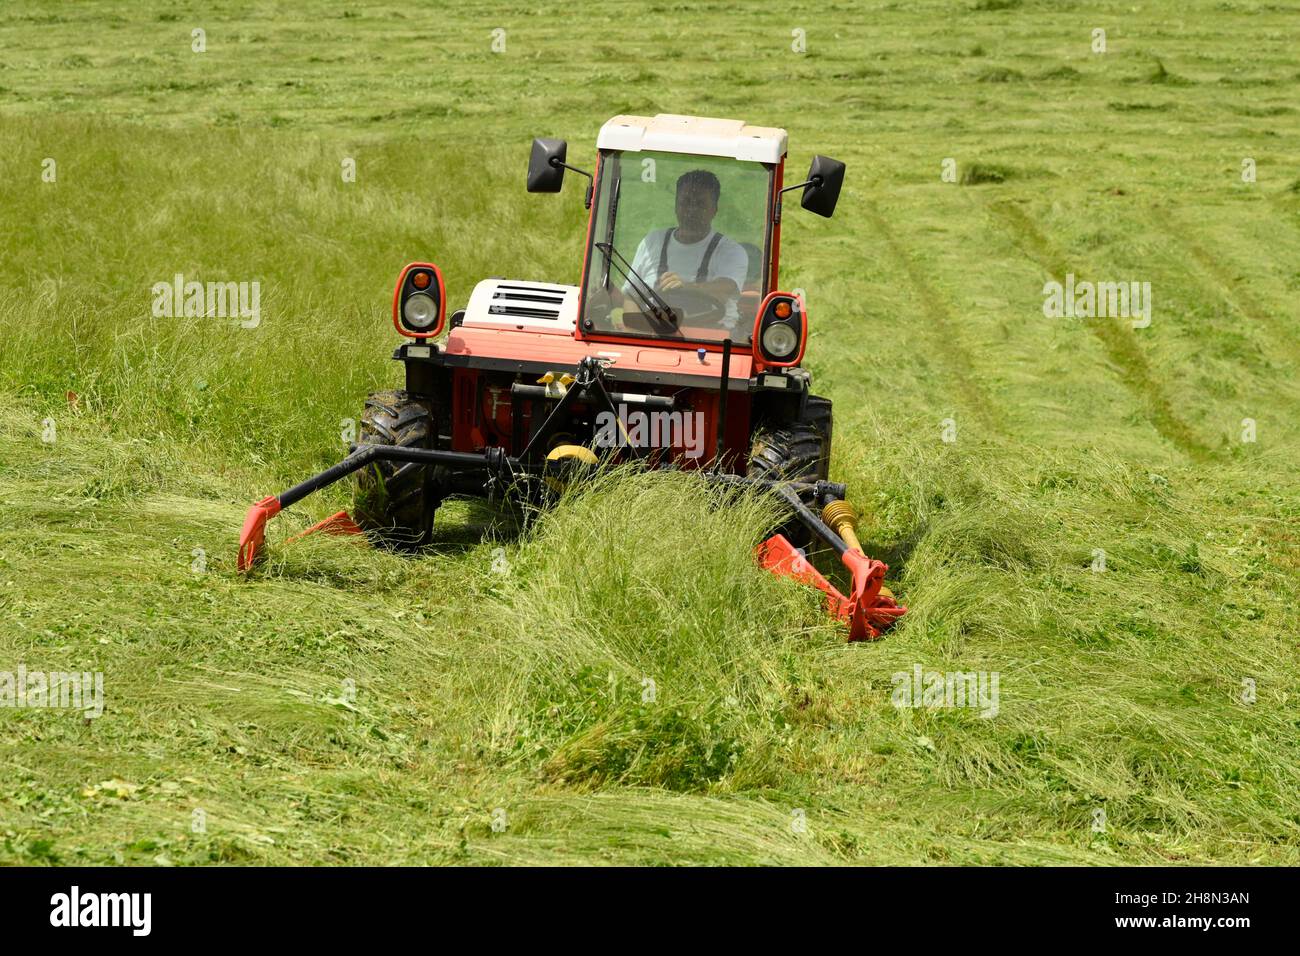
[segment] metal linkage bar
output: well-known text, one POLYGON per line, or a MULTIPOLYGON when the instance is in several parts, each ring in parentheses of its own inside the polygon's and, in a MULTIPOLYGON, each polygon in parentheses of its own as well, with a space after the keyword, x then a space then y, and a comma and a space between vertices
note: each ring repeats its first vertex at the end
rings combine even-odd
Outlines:
MULTIPOLYGON (((671 410, 676 407, 676 399, 671 396, 663 396, 647 394, 638 394, 610 391, 608 396, 615 404, 638 405, 671 410)), ((512 395, 533 399, 557 400, 558 396, 548 392, 547 386, 513 383, 511 389, 512 395)), ((590 390, 581 389, 576 399, 583 401, 593 401, 597 398, 590 390)))
POLYGON ((277 495, 281 508, 289 507, 303 498, 376 461, 386 460, 450 466, 466 469, 484 469, 492 473, 517 462, 500 453, 498 449, 490 449, 481 454, 374 444, 352 445, 352 453, 341 462, 277 495))
POLYGON ((707 474, 706 478, 715 483, 729 485, 758 487, 772 491, 788 505, 796 518, 818 536, 824 540, 841 556, 848 548, 847 543, 814 511, 803 502, 800 493, 810 493, 815 500, 821 503, 845 499, 846 488, 844 484, 820 480, 813 482, 779 481, 724 474, 707 474))

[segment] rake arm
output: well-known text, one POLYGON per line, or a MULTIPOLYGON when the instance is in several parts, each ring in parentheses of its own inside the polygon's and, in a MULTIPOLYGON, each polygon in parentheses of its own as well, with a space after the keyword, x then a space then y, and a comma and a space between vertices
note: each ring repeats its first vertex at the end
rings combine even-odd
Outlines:
POLYGON ((876 639, 906 611, 883 584, 887 565, 864 554, 853 530, 857 518, 844 500, 843 485, 832 487, 827 481, 815 484, 815 499, 824 504, 821 516, 805 503, 791 484, 773 484, 772 488, 804 526, 835 550, 850 574, 851 582, 848 595, 841 594, 782 534, 773 535, 758 547, 758 557, 761 564, 775 573, 792 577, 826 593, 829 613, 849 624, 849 641, 876 639))
MULTIPOLYGON (((506 456, 499 448, 490 448, 479 454, 386 445, 353 445, 351 454, 341 462, 277 495, 261 499, 250 508, 241 531, 237 565, 239 571, 247 571, 253 564, 264 545, 266 522, 284 509, 291 506, 312 493, 328 486, 374 462, 384 460, 450 466, 466 471, 480 468, 487 477, 508 475, 518 464, 517 460, 506 456)), ((342 525, 337 514, 330 522, 335 526, 342 525)))
MULTIPOLYGON (((829 613, 849 624, 849 641, 874 639, 906 612, 883 585, 887 565, 865 555, 853 529, 857 519, 845 500, 846 486, 828 481, 804 482, 781 482, 701 471, 702 479, 724 485, 760 487, 772 491, 805 527, 834 550, 850 573, 851 584, 847 596, 839 591, 781 534, 772 535, 757 548, 757 557, 762 567, 816 587, 826 594, 829 613), (804 501, 810 497, 822 509, 820 514, 804 501)), ((446 467, 458 473, 478 476, 485 485, 527 473, 523 455, 515 459, 499 448, 486 448, 481 454, 372 444, 354 445, 348 458, 277 495, 265 498, 251 506, 241 531, 237 567, 242 572, 252 567, 265 543, 265 527, 270 518, 309 495, 377 461, 400 461, 446 467)), ((343 511, 308 530, 336 533, 356 533, 360 530, 343 511)), ((598 375, 593 375, 582 384, 600 386, 598 375)))

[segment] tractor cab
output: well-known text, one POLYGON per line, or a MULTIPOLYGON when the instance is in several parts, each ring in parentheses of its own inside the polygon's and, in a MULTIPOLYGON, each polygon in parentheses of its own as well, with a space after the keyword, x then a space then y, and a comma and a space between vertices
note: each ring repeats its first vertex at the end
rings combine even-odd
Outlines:
MULTIPOLYGON (((561 140, 535 139, 530 160, 528 189, 535 192, 559 192, 566 169, 592 177, 587 196, 591 212, 577 312, 576 337, 601 340, 656 339, 656 344, 712 349, 729 340, 735 347, 751 350, 765 301, 777 288, 781 193, 804 187, 803 206, 826 216, 832 213, 843 176, 844 164, 817 156, 807 181, 788 188, 782 182, 787 136, 783 129, 751 126, 741 121, 660 114, 656 117, 618 116, 604 124, 597 139, 598 158, 594 175, 567 164, 567 145, 561 140)), ((797 321, 767 337, 782 359, 802 351, 803 317, 787 315, 797 321)))

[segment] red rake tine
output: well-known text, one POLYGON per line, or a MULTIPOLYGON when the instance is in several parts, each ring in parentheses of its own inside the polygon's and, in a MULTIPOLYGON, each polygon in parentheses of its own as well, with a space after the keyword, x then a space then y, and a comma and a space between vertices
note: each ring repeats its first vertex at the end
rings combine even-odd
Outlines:
POLYGON ((247 513, 240 535, 237 567, 239 572, 245 572, 250 569, 259 555, 265 541, 265 528, 267 521, 281 511, 281 503, 277 497, 271 495, 254 504, 247 513))

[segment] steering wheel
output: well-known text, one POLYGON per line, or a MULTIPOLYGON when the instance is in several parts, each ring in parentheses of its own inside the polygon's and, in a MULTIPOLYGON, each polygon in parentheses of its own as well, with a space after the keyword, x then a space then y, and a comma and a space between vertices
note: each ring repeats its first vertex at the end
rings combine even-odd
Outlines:
POLYGON ((681 316, 682 323, 697 325, 721 320, 725 313, 724 305, 706 293, 693 289, 680 287, 671 290, 659 292, 660 296, 681 316))

